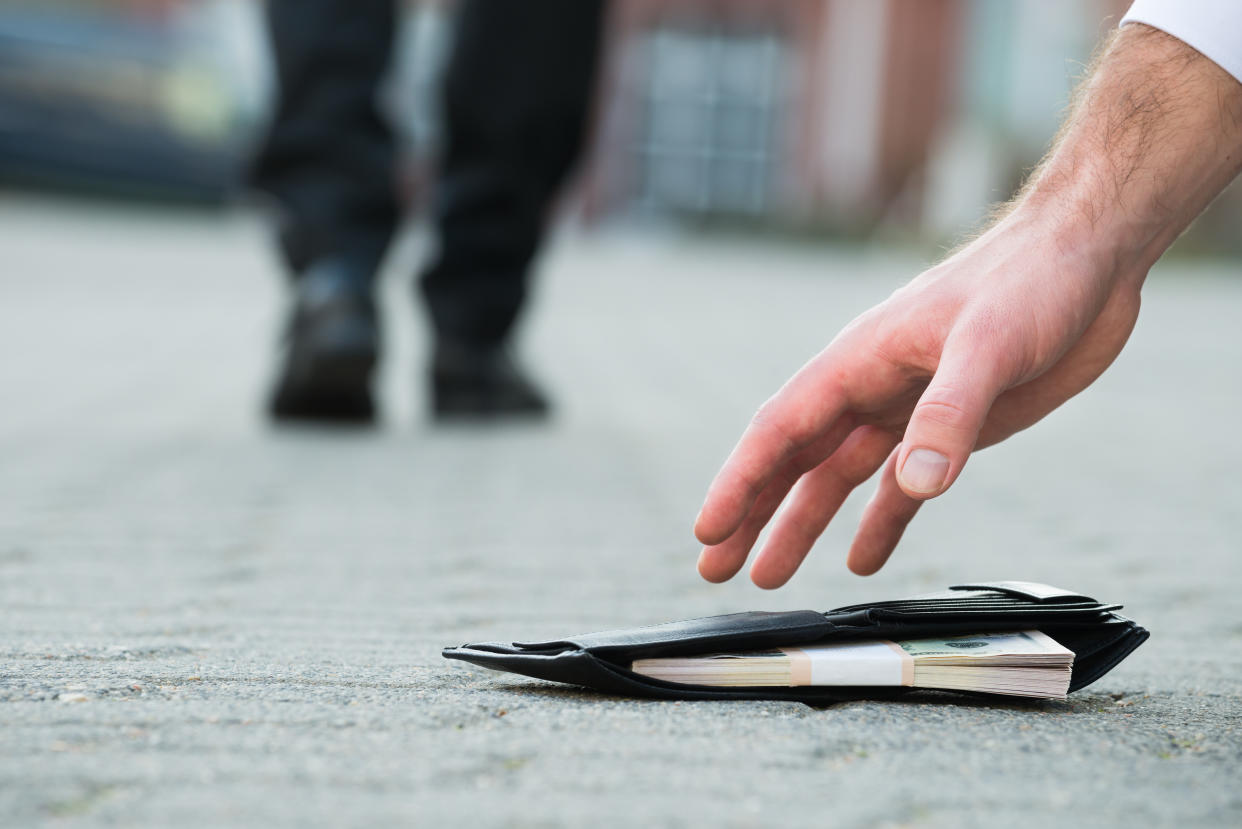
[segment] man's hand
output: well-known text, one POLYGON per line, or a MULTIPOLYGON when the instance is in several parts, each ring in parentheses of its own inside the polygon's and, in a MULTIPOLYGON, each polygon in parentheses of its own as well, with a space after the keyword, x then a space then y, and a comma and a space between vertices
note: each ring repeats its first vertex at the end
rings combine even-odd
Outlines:
POLYGON ((1105 52, 1055 147, 1007 216, 984 235, 859 317, 762 406, 710 488, 694 532, 705 545, 698 569, 708 581, 725 581, 741 568, 762 529, 786 502, 751 570, 753 582, 769 589, 787 582, 849 493, 882 468, 878 490, 866 509, 847 561, 854 573, 871 574, 883 565, 923 501, 941 494, 955 482, 972 451, 996 443, 1031 425, 1094 381, 1120 352, 1138 316, 1140 288, 1150 265, 1242 166, 1242 85, 1183 43, 1146 26, 1129 25, 1105 52))
POLYGON ((865 512, 847 562, 852 571, 870 575, 882 566, 923 500, 941 494, 956 480, 972 450, 995 443, 1035 422, 1092 382, 1120 352, 1135 322, 1139 306, 1139 280, 1098 273, 1089 264, 1056 252, 1057 242, 1014 215, 959 254, 923 274, 851 324, 762 407, 713 484, 695 530, 707 547, 698 563, 701 574, 710 581, 726 580, 739 571, 758 535, 790 491, 794 490, 753 567, 752 578, 760 587, 778 587, 792 575, 848 494, 883 466, 878 491, 865 512))

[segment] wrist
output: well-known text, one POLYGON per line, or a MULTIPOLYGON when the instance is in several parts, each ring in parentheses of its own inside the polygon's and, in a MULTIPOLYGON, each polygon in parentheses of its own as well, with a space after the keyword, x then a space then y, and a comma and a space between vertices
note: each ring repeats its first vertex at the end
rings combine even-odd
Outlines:
POLYGON ((1053 147, 1014 205, 1013 216, 1038 228, 1047 241, 1085 264, 1091 271, 1142 280, 1147 271, 1215 195, 1242 169, 1242 85, 1177 38, 1144 26, 1126 26, 1105 51, 1095 72, 1081 91, 1073 112, 1053 147))
POLYGON ((1089 215, 1069 198, 1041 199, 1028 192, 991 231, 1027 240, 1028 249, 1060 272, 1076 274, 1103 287, 1110 287, 1119 282, 1133 280, 1140 286, 1150 264, 1145 266, 1140 252, 1144 247, 1134 230, 1111 216, 1089 215))

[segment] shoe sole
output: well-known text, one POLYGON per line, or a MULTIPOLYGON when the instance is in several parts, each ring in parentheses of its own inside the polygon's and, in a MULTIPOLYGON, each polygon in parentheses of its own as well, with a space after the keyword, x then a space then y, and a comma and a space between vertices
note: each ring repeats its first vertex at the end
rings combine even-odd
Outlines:
POLYGON ((270 406, 271 415, 279 420, 369 421, 374 419, 375 409, 370 389, 371 377, 377 362, 376 354, 369 352, 339 353, 301 354, 289 365, 270 406))

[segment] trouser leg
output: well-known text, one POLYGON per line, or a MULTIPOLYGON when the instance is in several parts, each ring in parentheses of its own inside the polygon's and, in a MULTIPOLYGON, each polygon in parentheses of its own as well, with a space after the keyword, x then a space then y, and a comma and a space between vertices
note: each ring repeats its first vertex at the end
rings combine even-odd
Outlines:
POLYGON ((513 326, 526 293, 528 270, 539 244, 550 205, 582 146, 597 64, 604 0, 538 0, 518 3, 493 0, 466 0, 462 7, 444 90, 446 138, 434 207, 440 238, 439 253, 420 284, 440 339, 490 345, 503 341, 513 326))
POLYGON ((394 35, 396 10, 394 0, 269 0, 267 12, 279 88, 279 100, 271 128, 253 169, 253 185, 273 196, 278 204, 281 245, 294 274, 325 257, 346 258, 367 280, 373 274, 396 227, 399 213, 395 191, 395 142, 391 129, 377 106, 377 93, 388 67, 394 35))

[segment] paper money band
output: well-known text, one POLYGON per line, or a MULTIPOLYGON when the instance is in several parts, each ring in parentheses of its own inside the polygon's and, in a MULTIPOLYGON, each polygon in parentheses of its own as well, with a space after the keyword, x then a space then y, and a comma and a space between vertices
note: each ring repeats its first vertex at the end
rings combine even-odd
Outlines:
POLYGON ((867 642, 851 642, 805 648, 781 648, 790 658, 791 686, 913 686, 913 658, 893 642, 880 640, 867 642))
POLYGON ((906 686, 913 686, 914 682, 914 660, 912 656, 898 645, 896 642, 884 640, 884 644, 890 647, 901 658, 901 685, 906 686))
POLYGON ((793 648, 781 649, 790 657, 791 679, 790 685, 795 686, 807 686, 812 685, 812 675, 811 658, 804 650, 793 648))

